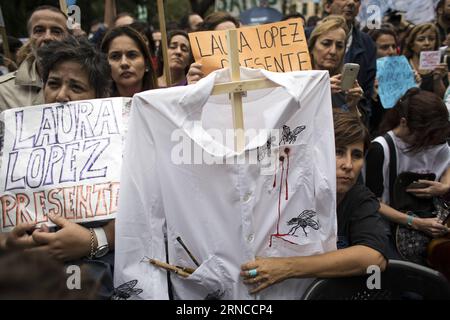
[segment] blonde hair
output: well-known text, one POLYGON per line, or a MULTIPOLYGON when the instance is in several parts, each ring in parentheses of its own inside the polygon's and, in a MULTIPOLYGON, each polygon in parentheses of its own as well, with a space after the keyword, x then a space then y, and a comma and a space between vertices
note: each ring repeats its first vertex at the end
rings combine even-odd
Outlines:
POLYGON ((407 58, 411 58, 414 54, 412 48, 414 45, 415 40, 418 34, 425 32, 429 30, 433 30, 435 34, 436 38, 435 48, 432 49, 436 51, 440 46, 440 39, 439 35, 438 30, 434 24, 430 23, 426 23, 424 24, 420 24, 413 27, 410 31, 406 38, 404 43, 404 47, 402 51, 402 54, 406 56, 407 58))
MULTIPOLYGON (((315 45, 319 37, 326 33, 340 28, 344 30, 346 35, 346 43, 349 35, 349 28, 346 22, 345 18, 339 15, 330 15, 325 18, 321 20, 319 24, 315 27, 311 34, 309 38, 308 44, 308 48, 311 56, 311 61, 313 61, 312 53, 315 45)), ((339 71, 341 66, 343 62, 342 60, 340 64, 337 69, 339 71)))

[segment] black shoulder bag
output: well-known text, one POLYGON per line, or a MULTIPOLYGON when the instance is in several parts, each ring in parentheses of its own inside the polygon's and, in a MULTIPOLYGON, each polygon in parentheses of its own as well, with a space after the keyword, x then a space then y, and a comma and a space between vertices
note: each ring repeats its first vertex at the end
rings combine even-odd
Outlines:
MULTIPOLYGON (((390 135, 386 133, 383 137, 386 141, 389 147, 390 154, 389 169, 389 188, 390 206, 402 212, 407 213, 413 217, 430 218, 434 216, 434 208, 433 199, 422 199, 416 197, 405 191, 410 184, 420 179, 431 180, 435 180, 435 174, 421 174, 413 172, 403 172, 397 175, 397 161, 395 145, 390 135)), ((432 238, 424 233, 397 223, 395 227, 395 237, 397 250, 403 259, 413 262, 426 265, 426 253, 427 247, 432 238)))

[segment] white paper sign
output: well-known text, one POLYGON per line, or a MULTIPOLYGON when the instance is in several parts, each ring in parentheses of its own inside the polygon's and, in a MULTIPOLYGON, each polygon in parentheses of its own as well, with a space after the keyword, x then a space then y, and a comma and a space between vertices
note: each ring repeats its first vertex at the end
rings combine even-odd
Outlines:
POLYGON ((419 69, 422 70, 433 70, 436 66, 440 64, 440 60, 441 56, 440 51, 422 51, 420 54, 420 62, 419 69))
POLYGON ((2 164, 0 170, 0 231, 8 231, 21 222, 48 222, 47 213, 54 213, 74 222, 85 222, 112 219, 117 211, 120 174, 122 159, 122 134, 124 130, 122 119, 122 108, 129 99, 119 98, 111 98, 71 102, 67 104, 53 104, 11 109, 3 112, 2 116, 5 125, 2 164))

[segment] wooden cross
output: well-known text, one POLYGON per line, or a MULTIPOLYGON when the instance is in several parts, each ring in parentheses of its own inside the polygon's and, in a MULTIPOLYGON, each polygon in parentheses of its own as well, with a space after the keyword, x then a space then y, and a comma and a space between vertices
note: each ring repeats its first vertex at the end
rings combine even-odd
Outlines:
POLYGON ((160 44, 163 55, 163 65, 166 83, 166 86, 169 87, 171 86, 171 74, 168 59, 168 46, 165 19, 164 7, 163 0, 158 0, 157 2, 159 22, 161 35, 161 44, 160 44))
POLYGON ((219 84, 215 85, 211 95, 215 95, 229 93, 232 106, 233 118, 233 125, 235 132, 235 151, 241 153, 245 147, 244 123, 242 97, 245 92, 252 90, 275 87, 279 85, 266 78, 261 79, 241 80, 240 75, 240 70, 237 35, 237 29, 232 29, 227 31, 227 39, 228 49, 229 65, 231 76, 231 82, 219 84))

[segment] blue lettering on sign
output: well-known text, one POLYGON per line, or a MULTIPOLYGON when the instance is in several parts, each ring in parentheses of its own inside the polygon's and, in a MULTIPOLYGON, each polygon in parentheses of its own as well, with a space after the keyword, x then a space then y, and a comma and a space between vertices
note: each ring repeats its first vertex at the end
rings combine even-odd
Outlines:
POLYGON ((93 103, 87 102, 75 103, 64 105, 46 107, 42 109, 39 128, 33 133, 25 126, 30 122, 25 119, 27 113, 23 110, 15 112, 14 116, 16 125, 13 145, 12 149, 7 156, 5 190, 32 189, 67 182, 74 182, 91 179, 106 177, 108 168, 106 164, 98 165, 98 161, 105 153, 111 143, 111 135, 120 135, 120 128, 111 100, 104 100, 99 107, 94 107, 93 103))

